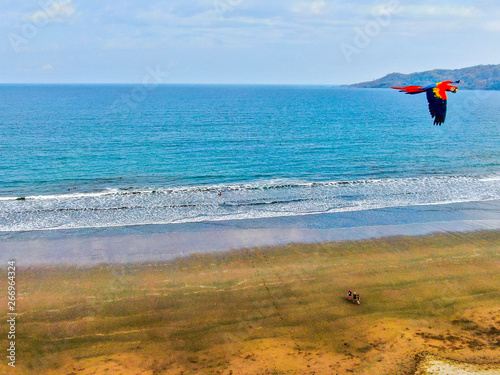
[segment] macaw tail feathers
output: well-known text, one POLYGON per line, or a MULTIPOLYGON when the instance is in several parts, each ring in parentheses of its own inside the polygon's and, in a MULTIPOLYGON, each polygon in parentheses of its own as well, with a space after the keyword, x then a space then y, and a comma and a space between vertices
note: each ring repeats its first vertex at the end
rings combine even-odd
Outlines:
POLYGON ((390 87, 393 89, 397 89, 401 91, 399 92, 404 92, 407 94, 416 94, 421 93, 426 91, 423 86, 408 86, 404 87, 390 87))

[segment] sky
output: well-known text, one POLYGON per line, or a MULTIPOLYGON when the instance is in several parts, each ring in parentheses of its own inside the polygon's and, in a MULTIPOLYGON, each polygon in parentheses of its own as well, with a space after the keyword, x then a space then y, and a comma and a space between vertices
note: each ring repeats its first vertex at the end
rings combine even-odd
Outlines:
POLYGON ((493 0, 420 0, 353 1, 329 0, 121 0, 0 0, 0 83, 190 83, 257 84, 317 84, 336 85, 372 80, 393 72, 409 73, 434 69, 456 69, 469 66, 500 63, 500 2, 493 0))

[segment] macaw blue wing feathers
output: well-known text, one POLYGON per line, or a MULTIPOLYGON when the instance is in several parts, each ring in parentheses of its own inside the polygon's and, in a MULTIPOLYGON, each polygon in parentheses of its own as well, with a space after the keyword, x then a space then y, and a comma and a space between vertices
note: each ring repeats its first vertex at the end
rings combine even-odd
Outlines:
POLYGON ((444 99, 440 96, 433 90, 426 91, 428 103, 428 107, 431 115, 434 120, 434 125, 441 125, 445 121, 447 105, 447 99, 444 99))
POLYGON ((416 86, 394 87, 390 88, 401 90, 399 91, 410 95, 426 92, 430 114, 434 120, 434 125, 440 125, 445 122, 447 106, 447 96, 446 92, 449 91, 455 93, 459 88, 450 84, 453 83, 458 83, 461 81, 444 81, 426 86, 416 86))

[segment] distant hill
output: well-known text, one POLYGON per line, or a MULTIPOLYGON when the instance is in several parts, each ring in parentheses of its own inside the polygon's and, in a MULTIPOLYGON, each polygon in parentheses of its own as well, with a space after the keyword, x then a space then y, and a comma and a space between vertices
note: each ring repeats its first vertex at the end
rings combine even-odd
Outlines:
POLYGON ((459 88, 464 89, 475 89, 500 90, 500 64, 498 65, 481 65, 454 70, 438 69, 422 72, 408 74, 396 73, 392 73, 378 79, 368 82, 359 83, 345 86, 351 87, 370 88, 387 88, 393 86, 425 85, 447 80, 460 80, 459 88))

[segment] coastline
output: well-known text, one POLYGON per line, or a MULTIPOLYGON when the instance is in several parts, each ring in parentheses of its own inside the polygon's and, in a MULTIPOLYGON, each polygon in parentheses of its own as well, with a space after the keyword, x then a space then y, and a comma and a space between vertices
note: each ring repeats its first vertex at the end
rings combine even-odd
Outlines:
POLYGON ((3 232, 0 236, 0 262, 15 258, 20 266, 53 265, 69 265, 90 266, 102 263, 124 263, 166 261, 192 254, 295 243, 315 243, 373 238, 404 235, 415 236, 447 232, 470 232, 482 230, 500 230, 500 200, 396 207, 366 210, 238 220, 99 228, 20 232, 3 232))

